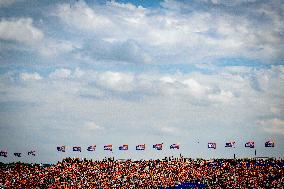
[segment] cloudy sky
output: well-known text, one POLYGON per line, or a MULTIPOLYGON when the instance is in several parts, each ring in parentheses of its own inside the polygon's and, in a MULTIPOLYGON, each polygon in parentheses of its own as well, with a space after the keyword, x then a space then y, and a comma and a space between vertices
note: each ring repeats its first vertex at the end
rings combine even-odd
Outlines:
POLYGON ((284 149, 284 3, 280 0, 267 1, 261 0, 222 0, 186 0, 182 1, 166 0, 162 1, 132 0, 109 1, 103 0, 92 1, 86 0, 46 1, 0 0, 0 150, 8 150, 8 158, 1 157, 0 161, 55 162, 66 156, 74 156, 98 159, 108 156, 119 158, 149 159, 182 154, 188 157, 233 157, 234 152, 237 157, 254 157, 254 150, 245 148, 243 144, 249 140, 256 141, 257 156, 274 156, 283 158, 284 149), (264 148, 264 142, 270 139, 275 140, 276 148, 264 148), (164 142, 164 151, 157 151, 152 148, 152 144, 164 142), (229 141, 236 141, 236 149, 225 149, 224 144, 229 141), (114 144, 114 152, 105 152, 102 147, 106 144, 114 144), (67 153, 58 153, 55 148, 60 145, 67 145, 67 153), (135 151, 135 145, 146 143, 146 151, 135 151), (86 152, 86 146, 97 144, 97 152, 86 152), (129 152, 118 151, 118 145, 129 144, 129 152), (180 150, 169 150, 169 144, 178 143, 182 146, 180 150), (207 142, 217 142, 217 150, 207 149, 207 142), (82 153, 71 152, 71 146, 82 146, 82 153), (26 156, 28 150, 37 150, 37 157, 26 156), (13 152, 23 152, 23 158, 13 158, 13 152))

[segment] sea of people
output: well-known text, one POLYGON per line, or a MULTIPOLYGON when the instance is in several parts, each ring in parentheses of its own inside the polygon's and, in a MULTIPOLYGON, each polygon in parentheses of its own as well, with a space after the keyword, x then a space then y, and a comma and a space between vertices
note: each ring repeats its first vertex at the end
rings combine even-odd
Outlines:
POLYGON ((175 158, 168 157, 161 160, 141 160, 137 161, 129 160, 115 160, 112 158, 105 159, 98 161, 74 158, 66 158, 59 162, 53 165, 45 164, 30 164, 18 162, 6 164, 0 162, 0 188, 63 188, 96 188, 100 189, 117 188, 133 189, 143 188, 147 189, 158 188, 162 189, 179 188, 212 188, 216 189, 259 188, 279 189, 284 188, 284 160, 268 159, 220 159, 208 160, 184 158, 185 157, 175 158))

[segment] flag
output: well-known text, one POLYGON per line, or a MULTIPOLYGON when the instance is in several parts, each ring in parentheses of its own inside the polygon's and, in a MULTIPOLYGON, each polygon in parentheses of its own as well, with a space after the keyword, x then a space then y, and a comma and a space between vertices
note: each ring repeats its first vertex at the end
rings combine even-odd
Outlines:
POLYGON ((136 150, 145 150, 145 144, 140 144, 136 146, 136 150))
POLYGON ((170 149, 179 149, 179 144, 172 144, 171 146, 170 144, 170 149))
POLYGON ((36 156, 35 151, 30 151, 29 150, 28 155, 32 155, 35 156, 35 154, 36 156))
POLYGON ((275 145, 274 141, 270 140, 266 142, 265 143, 265 147, 274 147, 275 145))
POLYGON ((163 143, 159 144, 157 144, 153 145, 153 149, 154 148, 157 150, 162 150, 162 147, 163 143))
POLYGON ((109 145, 105 145, 104 148, 104 150, 107 150, 112 151, 112 145, 110 143, 109 145))
POLYGON ((2 151, 2 149, 0 152, 0 156, 5 157, 7 157, 7 151, 2 151))
POLYGON ((57 146, 57 151, 61 152, 59 151, 64 152, 65 152, 65 146, 59 146, 58 148, 57 146))
POLYGON ((252 141, 247 141, 249 142, 245 143, 245 147, 254 148, 254 142, 252 141))
POLYGON ((225 143, 225 147, 231 147, 235 148, 235 142, 233 141, 234 142, 229 142, 225 143))
POLYGON ((76 151, 81 152, 81 147, 77 146, 75 146, 74 148, 73 146, 73 151, 76 151))
POLYGON ((212 148, 216 149, 216 143, 208 143, 208 148, 212 148))
POLYGON ((128 145, 127 144, 123 144, 125 145, 119 146, 119 150, 128 150, 128 145))
POLYGON ((14 153, 14 156, 21 157, 21 153, 14 153))
POLYGON ((87 151, 95 151, 96 147, 96 145, 92 145, 94 146, 89 146, 87 149, 87 151))

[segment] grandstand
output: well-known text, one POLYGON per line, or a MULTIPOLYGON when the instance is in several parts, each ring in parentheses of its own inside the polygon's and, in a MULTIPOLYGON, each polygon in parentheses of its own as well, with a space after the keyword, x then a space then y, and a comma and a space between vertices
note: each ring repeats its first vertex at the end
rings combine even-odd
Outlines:
POLYGON ((37 164, 19 163, 21 162, 6 164, 0 163, 0 183, 2 188, 97 188, 101 189, 110 188, 159 188, 163 189, 178 188, 269 188, 284 188, 284 160, 280 159, 264 159, 260 158, 256 159, 214 159, 210 160, 198 159, 194 159, 181 157, 179 158, 165 158, 161 160, 142 160, 136 161, 130 160, 116 160, 113 158, 106 158, 100 161, 96 161, 76 158, 66 158, 61 161, 51 165, 47 164, 37 164))

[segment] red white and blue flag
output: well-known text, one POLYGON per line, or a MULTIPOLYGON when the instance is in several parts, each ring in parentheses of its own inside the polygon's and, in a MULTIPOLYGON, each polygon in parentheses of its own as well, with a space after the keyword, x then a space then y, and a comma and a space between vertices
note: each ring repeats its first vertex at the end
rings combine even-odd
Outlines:
POLYGON ((21 153, 14 153, 14 156, 19 157, 21 157, 21 153))
POLYGON ((0 152, 0 156, 5 157, 7 157, 7 151, 5 151, 1 150, 0 152))
POLYGON ((112 146, 113 145, 109 144, 104 146, 104 150, 112 151, 112 146))
POLYGON ((37 152, 33 150, 31 151, 30 152, 29 150, 28 155, 32 155, 35 156, 36 155, 35 152, 37 152))
POLYGON ((225 143, 225 147, 228 147, 235 148, 235 142, 234 141, 232 142, 227 142, 225 143))
POLYGON ((57 151, 61 152, 65 152, 66 147, 64 146, 58 146, 57 149, 57 151))
POLYGON ((140 144, 136 146, 136 150, 145 150, 145 144, 140 144))
POLYGON ((14 156, 18 157, 22 157, 21 156, 22 153, 14 153, 14 156))
POLYGON ((245 147, 252 148, 254 148, 255 147, 254 142, 255 141, 247 141, 249 142, 245 143, 245 147))
POLYGON ((162 150, 162 147, 163 143, 159 143, 161 144, 154 144, 153 147, 154 148, 157 150, 162 150))
POLYGON ((274 141, 270 140, 266 142, 265 143, 265 147, 274 147, 275 145, 274 141))
POLYGON ((171 146, 170 144, 170 149, 179 149, 179 144, 172 144, 171 146))
POLYGON ((76 151, 81 152, 81 147, 77 146, 75 146, 74 148, 73 146, 73 151, 76 151))
POLYGON ((209 144, 208 142, 208 148, 211 148, 216 149, 216 143, 214 143, 210 142, 209 144))
POLYGON ((96 145, 91 145, 93 146, 88 146, 87 149, 87 151, 95 151, 96 147, 96 145))
POLYGON ((126 144, 119 146, 119 150, 128 150, 128 145, 126 144))

